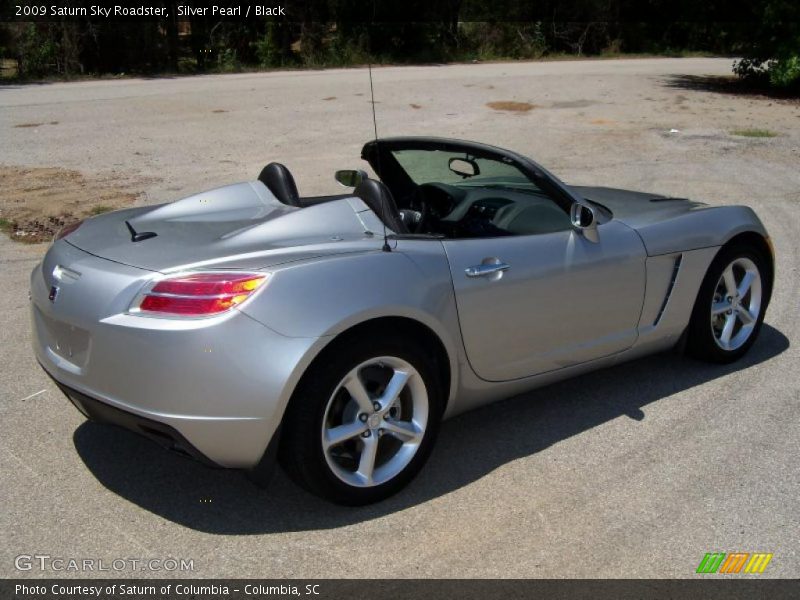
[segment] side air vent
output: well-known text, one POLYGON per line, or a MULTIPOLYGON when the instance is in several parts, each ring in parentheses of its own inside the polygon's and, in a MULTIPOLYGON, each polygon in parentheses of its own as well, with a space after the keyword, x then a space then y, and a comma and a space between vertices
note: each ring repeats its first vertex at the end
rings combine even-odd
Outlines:
POLYGON ((671 277, 664 299, 657 315, 652 326, 656 326, 659 322, 665 310, 677 279, 678 274, 682 260, 682 254, 675 257, 671 277))

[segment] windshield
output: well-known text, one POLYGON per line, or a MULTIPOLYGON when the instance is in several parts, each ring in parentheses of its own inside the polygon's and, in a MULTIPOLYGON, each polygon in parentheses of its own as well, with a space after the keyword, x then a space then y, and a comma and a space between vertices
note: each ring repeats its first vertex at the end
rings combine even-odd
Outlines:
POLYGON ((515 166, 505 161, 472 156, 468 154, 441 150, 409 149, 391 151, 392 155, 415 184, 420 185, 427 183, 442 183, 464 187, 494 187, 524 191, 536 192, 541 191, 526 175, 515 166), (458 173, 451 169, 450 163, 452 159, 472 163, 474 174, 466 175, 458 173))

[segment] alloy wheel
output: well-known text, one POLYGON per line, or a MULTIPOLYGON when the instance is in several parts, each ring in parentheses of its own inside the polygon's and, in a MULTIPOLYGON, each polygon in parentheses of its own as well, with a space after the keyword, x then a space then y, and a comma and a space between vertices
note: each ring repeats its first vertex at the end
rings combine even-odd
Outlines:
POLYGON ((424 437, 429 415, 428 393, 423 378, 410 363, 398 357, 382 356, 361 363, 348 372, 336 387, 327 404, 322 423, 322 446, 327 464, 336 477, 349 485, 357 487, 372 487, 387 482, 402 472, 411 462, 424 437))
POLYGON ((733 351, 741 347, 750 337, 754 330, 760 314, 762 299, 762 282, 760 273, 755 263, 750 258, 740 257, 734 260, 724 269, 713 294, 710 316, 712 332, 716 344, 725 351, 733 351))

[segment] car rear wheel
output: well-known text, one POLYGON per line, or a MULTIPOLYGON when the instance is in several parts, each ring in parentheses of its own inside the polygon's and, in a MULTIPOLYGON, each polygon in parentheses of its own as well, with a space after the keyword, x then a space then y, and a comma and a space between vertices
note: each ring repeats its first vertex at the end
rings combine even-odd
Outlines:
POLYGON ((437 432, 443 404, 438 380, 431 366, 433 362, 423 349, 413 342, 401 340, 366 340, 335 346, 315 361, 304 376, 293 397, 284 420, 284 435, 279 453, 281 463, 288 474, 299 484, 313 493, 340 504, 357 505, 379 501, 399 491, 418 473, 429 455, 437 432))
POLYGON ((770 273, 766 259, 759 251, 747 246, 735 246, 728 248, 723 248, 712 263, 701 286, 690 323, 687 350, 695 357, 712 362, 727 363, 736 360, 746 353, 755 340, 761 327, 771 288, 770 273))

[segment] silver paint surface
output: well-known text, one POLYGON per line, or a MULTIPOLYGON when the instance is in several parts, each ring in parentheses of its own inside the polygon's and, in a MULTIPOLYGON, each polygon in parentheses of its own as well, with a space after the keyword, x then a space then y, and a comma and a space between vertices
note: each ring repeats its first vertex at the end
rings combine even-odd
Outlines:
POLYGON ((404 317, 426 325, 441 341, 448 355, 451 378, 446 417, 512 394, 673 346, 687 325, 700 282, 719 247, 739 231, 766 232, 755 214, 747 207, 713 208, 682 200, 651 202, 653 195, 598 188, 567 188, 578 201, 592 200, 610 209, 613 218, 600 220, 597 243, 575 230, 537 235, 455 240, 390 238, 391 252, 382 252, 382 224, 358 198, 340 199, 300 209, 281 205, 260 182, 245 182, 198 194, 168 205, 120 211, 92 218, 66 238, 55 242, 31 275, 31 311, 35 332, 33 343, 39 363, 58 381, 124 410, 171 425, 214 462, 230 468, 256 465, 277 427, 301 375, 326 345, 352 326, 380 317, 404 317), (154 276, 212 266, 216 269, 262 269, 272 274, 268 283, 240 307, 215 318, 188 320, 143 317, 126 312, 137 294, 154 276), (490 278, 467 278, 465 269, 489 260, 506 262, 511 268, 490 278), (139 231, 154 231, 158 237, 133 243, 123 221, 127 220, 139 231), (681 269, 664 305, 675 257, 681 255, 681 269), (48 299, 53 285, 60 286, 55 303, 48 299), (653 319, 663 304, 665 310, 655 325, 653 319))

